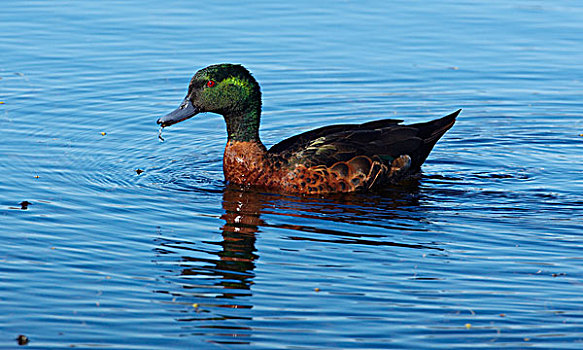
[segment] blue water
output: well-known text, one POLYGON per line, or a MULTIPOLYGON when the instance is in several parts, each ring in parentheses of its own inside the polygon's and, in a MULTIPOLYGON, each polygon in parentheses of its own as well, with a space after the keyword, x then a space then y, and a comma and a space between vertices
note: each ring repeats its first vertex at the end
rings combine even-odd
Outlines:
POLYGON ((579 1, 444 1, 438 2, 302 1, 276 2, 95 1, 15 1, 3 3, 0 13, 0 259, 0 348, 16 349, 18 334, 27 335, 30 349, 86 348, 97 349, 578 349, 583 348, 583 45, 583 4, 579 1), (218 62, 243 63, 262 85, 264 103, 261 136, 268 146, 307 129, 335 123, 361 122, 390 117, 418 123, 464 108, 458 122, 435 147, 418 182, 376 194, 323 197, 301 197, 227 188, 222 180, 222 152, 227 136, 222 118, 209 113, 164 130, 165 142, 158 142, 156 119, 175 108, 184 97, 189 79, 197 69, 218 62))

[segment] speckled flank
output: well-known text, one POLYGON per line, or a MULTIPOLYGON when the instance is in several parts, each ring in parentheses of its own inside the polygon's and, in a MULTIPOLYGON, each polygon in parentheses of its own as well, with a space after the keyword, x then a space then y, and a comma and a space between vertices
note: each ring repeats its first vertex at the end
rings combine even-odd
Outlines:
POLYGON ((284 163, 276 157, 269 155, 262 144, 255 142, 245 142, 229 141, 226 146, 223 161, 224 172, 226 181, 246 186, 259 186, 274 190, 292 193, 311 194, 350 192, 373 189, 381 185, 401 179, 408 169, 410 164, 410 156, 399 157, 393 161, 390 168, 378 160, 374 160, 365 156, 356 156, 345 162, 338 162, 329 167, 322 165, 307 167, 301 164, 288 165, 284 163))

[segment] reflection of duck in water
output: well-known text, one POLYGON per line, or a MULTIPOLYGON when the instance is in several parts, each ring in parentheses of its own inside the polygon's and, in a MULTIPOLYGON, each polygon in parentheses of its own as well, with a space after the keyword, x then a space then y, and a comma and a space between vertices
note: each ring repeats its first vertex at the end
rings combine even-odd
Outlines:
POLYGON ((158 249, 157 261, 172 272, 163 276, 166 288, 157 292, 171 295, 174 301, 168 309, 173 312, 179 310, 177 319, 188 336, 197 335, 209 338, 212 342, 230 344, 247 344, 252 341, 256 303, 261 303, 262 297, 254 298, 253 286, 257 283, 255 268, 260 255, 264 258, 262 272, 277 271, 282 263, 289 263, 290 252, 257 252, 257 232, 269 232, 272 240, 274 233, 284 236, 278 239, 307 242, 299 245, 309 248, 315 242, 333 245, 378 246, 440 250, 433 242, 433 237, 415 237, 414 232, 424 234, 419 222, 427 222, 417 197, 418 185, 413 181, 407 189, 397 188, 383 196, 364 194, 348 194, 329 197, 325 199, 268 194, 242 189, 237 186, 227 186, 223 194, 221 219, 225 222, 220 228, 220 238, 189 242, 182 239, 174 241, 165 238, 158 249), (408 238, 403 243, 403 235, 406 231, 408 238), (342 231, 342 226, 350 231, 342 231))
POLYGON ((290 193, 315 194, 321 193, 348 192, 377 189, 396 182, 418 171, 436 143, 454 124, 459 110, 445 117, 430 122, 407 125, 400 125, 401 121, 388 119, 359 124, 350 124, 327 126, 300 134, 280 142, 267 150, 260 140, 258 131, 261 111, 261 95, 258 83, 243 66, 229 64, 221 64, 207 67, 197 72, 190 82, 188 94, 178 109, 158 120, 162 127, 177 123, 202 112, 213 112, 223 115, 227 126, 228 140, 224 155, 223 164, 225 179, 229 182, 244 185, 254 185, 290 193))
MULTIPOLYGON (((260 202, 240 191, 234 191, 227 189, 223 196, 223 205, 224 213, 220 216, 226 223, 221 227, 222 239, 217 242, 205 242, 222 247, 220 251, 212 251, 211 254, 216 255, 216 258, 200 257, 187 255, 182 257, 183 261, 195 263, 196 268, 186 268, 181 271, 181 275, 206 275, 212 277, 214 288, 222 287, 221 291, 213 289, 212 293, 216 298, 229 299, 251 295, 250 289, 254 275, 255 261, 258 257, 255 252, 256 233, 263 222, 259 216, 261 211, 260 202)), ((248 308, 251 306, 235 303, 232 308, 248 308)), ((191 288, 186 284, 184 288, 191 288)), ((198 288, 202 286, 192 286, 198 288)), ((225 307, 231 306, 221 305, 225 307)))
POLYGON ((163 264, 177 269, 173 275, 163 277, 170 283, 167 290, 158 290, 158 293, 173 295, 173 305, 188 305, 187 311, 182 311, 176 320, 190 323, 196 334, 212 338, 212 342, 231 344, 248 344, 252 328, 246 324, 252 319, 251 310, 253 306, 251 301, 255 264, 257 257, 255 243, 257 230, 263 223, 259 216, 262 209, 262 202, 251 193, 226 189, 223 195, 223 213, 220 218, 226 221, 221 229, 222 238, 217 241, 190 242, 182 240, 173 241, 165 238, 158 250, 158 260, 174 259, 171 254, 180 254, 180 261, 163 264))
MULTIPOLYGON (((162 257, 177 253, 181 254, 179 276, 194 276, 198 278, 184 280, 179 283, 182 288, 193 291, 195 295, 204 297, 208 296, 213 299, 232 299, 232 304, 221 304, 222 307, 243 308, 253 307, 240 298, 251 296, 256 260, 260 258, 256 248, 256 233, 263 227, 275 228, 286 234, 288 239, 304 241, 315 241, 339 244, 379 245, 418 248, 439 249, 430 245, 418 244, 408 244, 390 241, 394 238, 381 232, 407 232, 415 222, 416 232, 421 230, 418 223, 426 220, 418 209, 419 203, 415 193, 419 188, 413 181, 406 190, 396 189, 381 196, 350 194, 324 199, 275 195, 246 190, 242 190, 237 186, 227 186, 224 191, 222 205, 224 223, 221 228, 221 239, 213 241, 191 242, 181 240, 173 241, 166 239, 158 250, 162 257), (330 222, 335 222, 352 225, 358 229, 350 232, 331 227, 330 222), (310 225, 298 224, 298 218, 308 218, 310 225), (268 223, 261 217, 269 217, 268 223), (322 215, 322 213, 333 213, 333 215, 322 215), (366 226, 373 230, 365 230, 366 226)), ((212 304, 216 302, 206 301, 212 304)))

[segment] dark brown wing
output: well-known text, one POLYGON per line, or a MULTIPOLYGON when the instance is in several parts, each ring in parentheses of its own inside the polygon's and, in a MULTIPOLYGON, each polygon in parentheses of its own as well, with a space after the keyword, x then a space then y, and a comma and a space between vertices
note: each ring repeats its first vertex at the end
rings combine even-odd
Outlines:
POLYGON ((417 171, 439 138, 452 126, 460 110, 447 116, 430 122, 407 125, 399 125, 402 121, 389 119, 370 122, 362 124, 353 124, 335 125, 321 128, 306 132, 285 140, 273 146, 268 152, 285 161, 290 165, 301 164, 308 167, 312 166, 323 165, 328 167, 340 161, 347 161, 355 157, 362 156, 377 159, 388 165, 395 159, 402 155, 409 155, 411 159, 411 171, 417 171))
POLYGON ((291 137, 281 141, 270 148, 268 152, 275 154, 278 153, 292 153, 307 146, 311 142, 321 137, 327 136, 338 133, 352 130, 367 129, 372 129, 386 127, 393 125, 397 125, 403 121, 401 120, 386 119, 360 124, 342 124, 327 126, 311 130, 291 137))

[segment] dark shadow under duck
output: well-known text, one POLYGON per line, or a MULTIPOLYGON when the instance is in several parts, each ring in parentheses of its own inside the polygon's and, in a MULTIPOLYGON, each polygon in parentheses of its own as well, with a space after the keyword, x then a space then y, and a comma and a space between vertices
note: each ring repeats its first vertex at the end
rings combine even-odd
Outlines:
POLYGON ((227 182, 248 186, 261 186, 271 190, 291 193, 312 194, 374 190, 389 184, 394 184, 417 172, 437 142, 454 124, 461 109, 445 117, 428 122, 401 126, 401 120, 386 119, 359 124, 344 124, 328 126, 305 132, 282 141, 267 150, 258 137, 261 111, 261 94, 259 85, 246 68, 240 65, 218 64, 199 70, 191 80, 186 98, 177 109, 156 121, 164 128, 204 112, 213 112, 223 115, 227 126, 228 138, 223 160, 224 177, 227 182))

